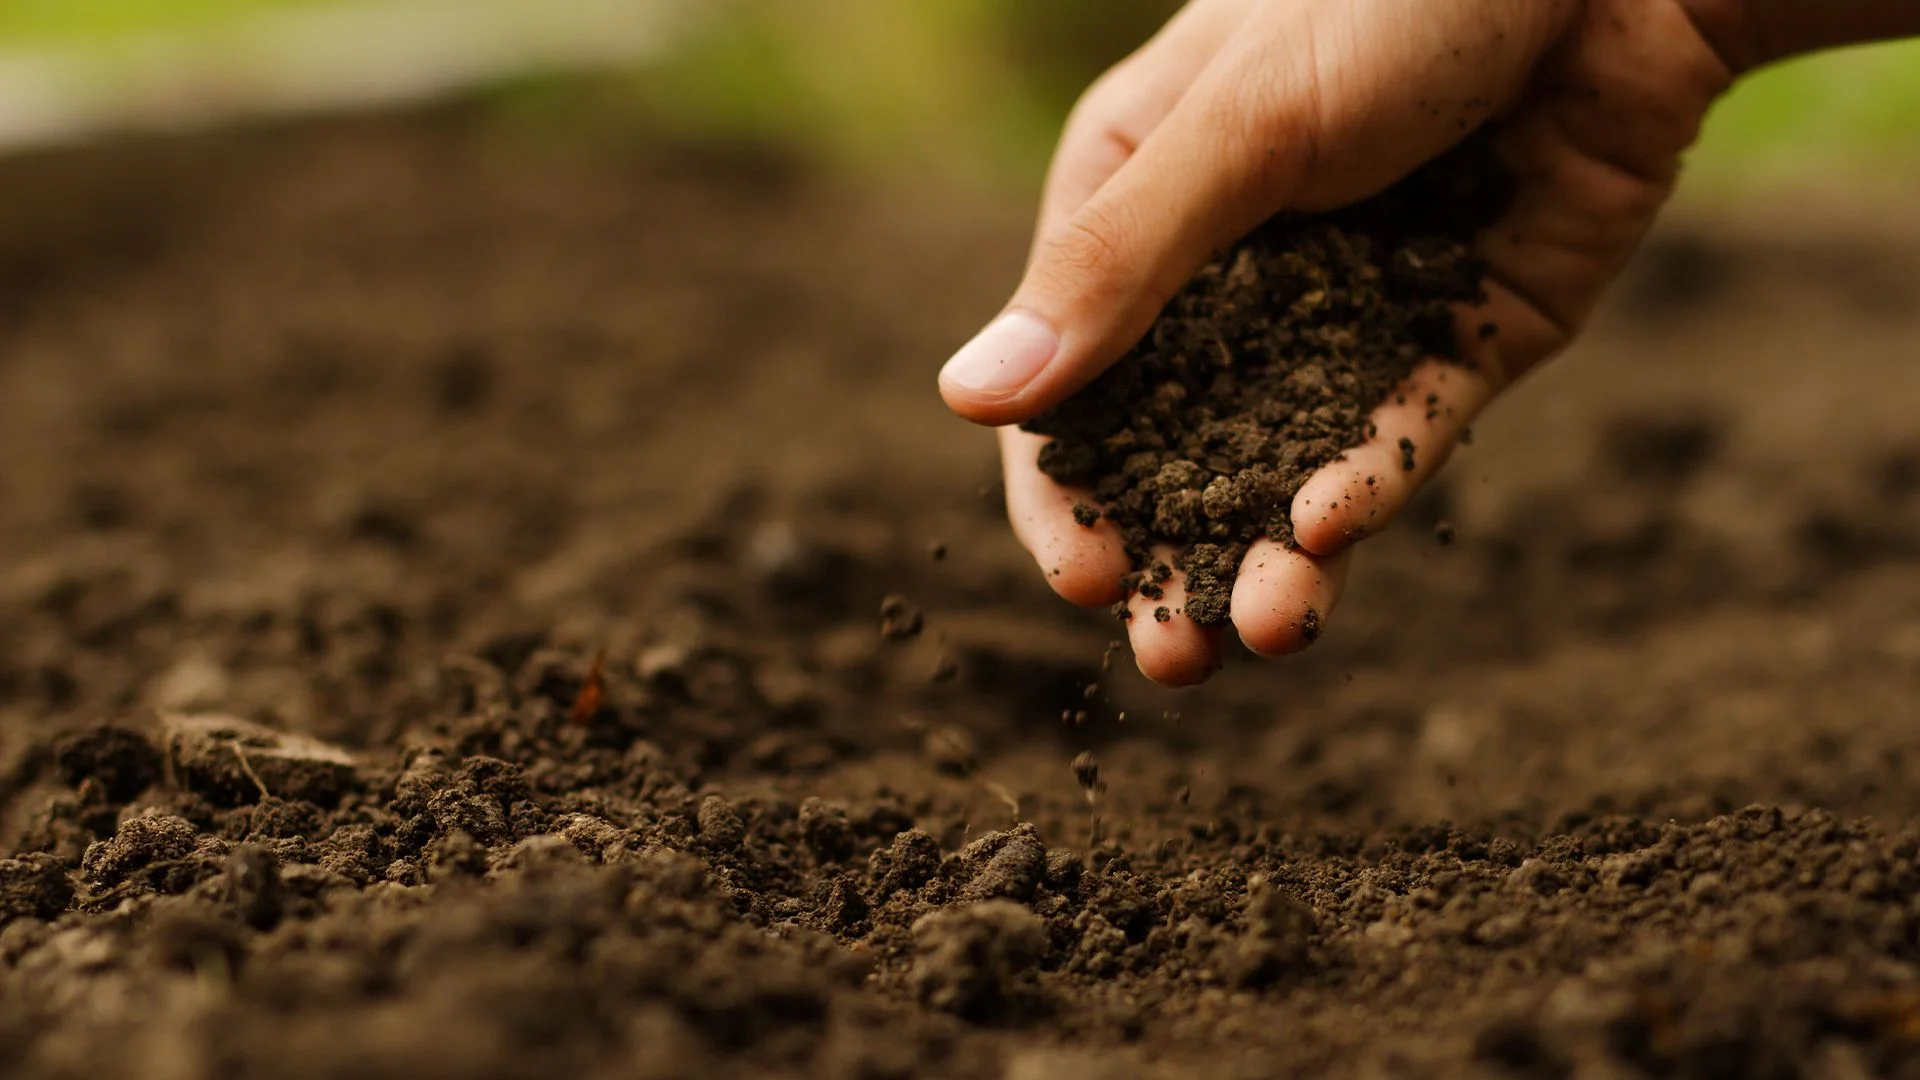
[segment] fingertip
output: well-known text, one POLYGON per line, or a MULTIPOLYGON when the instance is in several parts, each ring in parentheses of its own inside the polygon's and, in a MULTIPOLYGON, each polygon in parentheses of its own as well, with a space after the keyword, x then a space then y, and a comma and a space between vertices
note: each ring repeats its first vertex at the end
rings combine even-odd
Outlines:
POLYGON ((1323 559, 1264 540, 1250 549, 1234 587, 1232 606, 1235 627, 1246 647, 1256 654, 1268 658, 1294 654, 1317 642, 1344 589, 1348 560, 1345 556, 1323 559))
MULTIPOLYGON (((1086 536, 1065 538, 1055 547, 1045 547, 1035 554, 1049 585, 1063 599, 1082 607, 1094 607, 1111 605, 1124 597, 1123 577, 1128 569, 1128 563, 1115 538, 1084 529, 1086 536)), ((1082 529, 1070 522, 1068 528, 1082 529)))
POLYGON ((1056 360, 1061 351, 1060 333, 1050 322, 1032 311, 1016 308, 1003 313, 955 353, 942 368, 937 381, 947 407, 965 419, 985 425, 1002 426, 1023 421, 1039 410, 1031 399, 1033 384, 1056 360))
MULTIPOLYGON (((1221 630, 1199 626, 1185 611, 1186 594, 1182 575, 1176 574, 1162 585, 1160 597, 1137 593, 1128 600, 1129 632, 1139 670, 1150 680, 1171 688, 1185 688, 1203 683, 1220 668, 1224 653, 1221 630)), ((1171 559, 1171 552, 1162 552, 1161 557, 1171 559)))
POLYGON ((1042 411, 1027 401, 1025 394, 989 395, 955 383, 942 376, 938 382, 940 396, 950 411, 960 418, 977 425, 996 428, 1023 423, 1042 411))
POLYGON ((1367 447, 1350 452, 1347 458, 1319 469, 1297 492, 1290 511, 1295 542, 1307 552, 1321 556, 1332 556, 1366 536, 1377 516, 1379 499, 1385 485, 1367 447))
POLYGON ((1297 544, 1320 557, 1334 555, 1388 524, 1417 489, 1444 466, 1462 430, 1491 398, 1494 389, 1486 377, 1475 370, 1430 360, 1419 367, 1371 414, 1372 438, 1316 471, 1296 494, 1290 511, 1297 544))
POLYGON ((1016 537, 1034 558, 1049 586, 1061 597, 1080 606, 1105 606, 1125 596, 1121 580, 1130 568, 1118 528, 1104 518, 1087 527, 1076 520, 1075 509, 1089 497, 1061 486, 1039 470, 1036 462, 1045 438, 1010 427, 1000 429, 1008 517, 1016 537))
POLYGON ((1183 615, 1177 617, 1187 631, 1131 633, 1138 668, 1145 677, 1158 684, 1173 689, 1189 688, 1206 682, 1221 666, 1217 635, 1193 623, 1183 615))

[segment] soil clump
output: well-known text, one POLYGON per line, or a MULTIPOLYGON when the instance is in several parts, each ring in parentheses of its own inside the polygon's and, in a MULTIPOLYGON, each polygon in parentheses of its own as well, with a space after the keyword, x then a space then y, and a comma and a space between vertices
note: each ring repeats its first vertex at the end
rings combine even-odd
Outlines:
MULTIPOLYGON (((1204 627, 1228 620, 1232 585, 1249 544, 1264 537, 1292 545, 1291 500, 1312 472, 1373 436, 1369 416, 1424 359, 1459 360, 1455 307, 1482 299, 1483 267, 1470 245, 1507 204, 1512 182, 1482 140, 1474 139, 1363 204, 1326 215, 1277 217, 1225 252, 1176 295, 1139 345, 1080 392, 1023 427, 1053 439, 1041 449, 1040 468, 1063 485, 1086 492, 1089 502, 1074 509, 1081 526, 1113 521, 1135 566, 1127 587, 1156 601, 1174 569, 1187 575, 1185 614, 1204 627)), ((1404 437, 1399 443, 1405 469, 1414 469, 1417 447, 1404 437)))

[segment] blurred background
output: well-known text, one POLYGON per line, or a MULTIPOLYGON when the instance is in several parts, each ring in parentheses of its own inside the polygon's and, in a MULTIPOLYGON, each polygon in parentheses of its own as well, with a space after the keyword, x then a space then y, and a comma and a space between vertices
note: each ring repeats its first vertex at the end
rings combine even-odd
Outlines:
MULTIPOLYGON (((743 133, 786 140, 855 167, 939 171, 990 185, 1031 186, 1043 166, 1052 135, 1081 86, 1150 33, 1179 4, 1174 0, 250 0, 0 0, 0 151, 129 131, 201 126, 257 117, 479 95, 508 122, 597 137, 660 125, 719 136, 743 133)), ((1906 178, 1920 161, 1920 44, 1856 49, 1788 64, 1754 79, 1719 108, 1694 162, 1690 198, 1719 198, 1729 191, 1906 178)))

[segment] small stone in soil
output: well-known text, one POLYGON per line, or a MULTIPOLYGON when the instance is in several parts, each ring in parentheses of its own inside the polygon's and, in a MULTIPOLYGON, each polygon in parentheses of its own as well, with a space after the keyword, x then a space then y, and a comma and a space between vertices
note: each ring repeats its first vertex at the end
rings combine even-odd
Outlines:
POLYGON ((939 909, 920 918, 912 928, 917 954, 909 979, 917 997, 929 1007, 975 1020, 986 1019, 1005 1012, 1027 975, 1045 955, 1048 945, 1046 924, 1039 916, 1012 900, 994 899, 960 908, 939 909))
POLYGON ((883 600, 881 607, 882 624, 881 635, 890 640, 905 640, 918 636, 924 628, 924 617, 920 609, 902 596, 890 595, 883 600))
POLYGON ((262 794, 331 806, 358 783, 355 759, 344 750, 299 733, 279 731, 232 716, 167 714, 160 717, 166 748, 178 774, 194 791, 222 806, 258 801, 262 794))
POLYGON ((975 869, 962 896, 971 900, 1009 898, 1024 902, 1031 900, 1045 872, 1046 851, 1033 824, 1023 823, 1008 830, 991 832, 970 843, 959 853, 962 864, 975 869))
POLYGON ((702 843, 721 851, 730 851, 738 848, 745 836, 745 826, 738 813, 729 801, 719 795, 707 795, 696 810, 696 822, 702 843))

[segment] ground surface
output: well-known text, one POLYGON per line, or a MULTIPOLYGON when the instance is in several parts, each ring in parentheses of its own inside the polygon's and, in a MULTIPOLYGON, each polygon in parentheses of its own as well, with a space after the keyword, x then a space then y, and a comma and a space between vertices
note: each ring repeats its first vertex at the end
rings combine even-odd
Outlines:
POLYGON ((1403 527, 1371 542, 1314 652, 1285 665, 1238 664, 1202 692, 1169 697, 1116 667, 1090 695, 1112 624, 1054 601, 998 520, 989 440, 942 415, 930 376, 945 352, 993 308, 1019 261, 1024 210, 875 194, 755 153, 530 144, 440 119, 66 155, 0 167, 0 1059, 13 1076, 1736 1076, 1846 1077, 1920 1072, 1920 722, 1920 485, 1919 244, 1887 224, 1846 236, 1808 216, 1666 236, 1586 347, 1515 394, 1403 527), (919 637, 880 637, 888 593, 925 612, 919 637))

